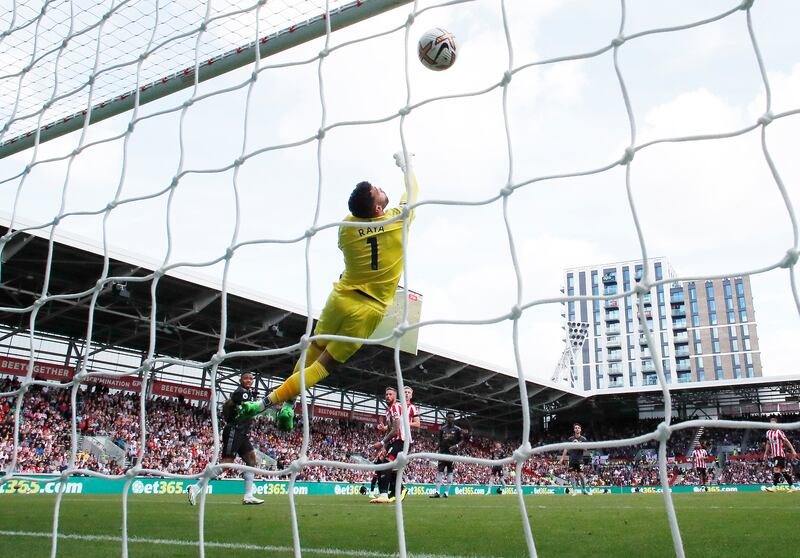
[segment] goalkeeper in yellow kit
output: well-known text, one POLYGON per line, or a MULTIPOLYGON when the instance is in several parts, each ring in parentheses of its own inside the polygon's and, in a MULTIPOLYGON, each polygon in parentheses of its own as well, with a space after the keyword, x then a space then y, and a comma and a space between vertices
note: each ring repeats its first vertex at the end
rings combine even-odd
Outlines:
MULTIPOLYGON (((314 331, 314 335, 338 335, 357 338, 368 338, 382 321, 386 309, 392 302, 403 268, 402 218, 386 224, 387 220, 401 216, 404 204, 417 202, 417 184, 410 162, 406 163, 403 152, 394 154, 395 161, 408 178, 410 185, 410 200, 405 192, 398 206, 387 210, 389 199, 383 190, 365 181, 358 183, 350 195, 348 206, 351 214, 344 218, 344 222, 358 222, 356 226, 340 226, 338 245, 343 254, 345 269, 329 296, 314 331)), ((338 364, 344 363, 361 347, 361 343, 316 339, 308 346, 305 363, 305 387, 309 388, 328 376, 338 364)), ((298 361, 291 376, 268 395, 263 402, 244 403, 240 406, 239 417, 248 418, 268 411, 269 405, 284 404, 275 417, 280 428, 290 431, 293 427, 294 415, 294 400, 300 393, 300 361, 298 361)), ((409 224, 414 219, 414 209, 408 213, 409 224)))

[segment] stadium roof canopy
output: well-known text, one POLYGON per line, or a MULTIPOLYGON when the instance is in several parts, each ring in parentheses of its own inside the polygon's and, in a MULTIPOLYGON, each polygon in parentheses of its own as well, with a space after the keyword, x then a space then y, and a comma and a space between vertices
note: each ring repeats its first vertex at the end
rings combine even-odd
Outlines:
MULTIPOLYGON (((519 425, 521 408, 518 379, 511 372, 426 347, 415 355, 401 353, 400 360, 405 381, 415 388, 415 398, 433 409, 454 409, 489 427, 519 425)), ((70 298, 54 298, 39 307, 35 322, 35 333, 61 339, 70 349, 35 358, 75 365, 86 335, 93 288, 102 274, 104 259, 101 243, 55 231, 47 295, 74 295, 70 298)), ((155 356, 182 359, 195 363, 207 363, 218 350, 221 325, 221 285, 209 278, 194 274, 190 268, 172 269, 157 282, 156 299, 155 356)), ((127 351, 138 358, 132 368, 138 367, 149 349, 152 273, 160 264, 132 254, 109 251, 108 277, 120 278, 103 289, 96 302, 89 358, 111 349, 127 351)), ((6 349, 10 336, 28 333, 32 313, 7 310, 30 308, 41 295, 45 280, 50 228, 28 229, 16 223, 17 232, 3 248, 0 272, 0 322, 5 330, 0 347, 6 349)), ((296 344, 306 328, 306 311, 287 302, 228 285, 225 353, 281 348, 296 344)), ((342 406, 373 405, 386 386, 396 384, 392 348, 366 344, 354 357, 324 381, 325 388, 338 395, 342 406)), ((237 357, 225 361, 217 375, 217 388, 223 397, 233 388, 241 370, 255 371, 264 390, 287 376, 300 352, 296 351, 269 357, 237 357)), ((583 393, 528 381, 526 386, 533 411, 555 404, 571 405, 583 399, 583 393)), ((209 387, 207 369, 158 365, 156 378, 209 387)), ((9 219, 0 215, 0 235, 8 233, 9 219)), ((90 369, 115 371, 106 364, 94 362, 90 369)))
MULTIPOLYGON (((439 421, 442 411, 450 408, 470 417, 477 427, 518 431, 522 419, 517 377, 510 371, 425 346, 416 355, 401 353, 400 360, 406 382, 414 387, 416 400, 429 407, 427 421, 439 421)), ((194 366, 156 365, 153 378, 210 388, 209 369, 199 366, 217 353, 221 328, 221 291, 214 279, 194 274, 191 268, 176 268, 160 278, 156 292, 155 356, 186 360, 194 366)), ((108 276, 119 279, 106 286, 97 298, 89 357, 92 370, 118 372, 139 367, 149 350, 152 274, 159 264, 136 255, 109 251, 108 276), (120 355, 131 357, 123 365, 120 355)), ((38 308, 35 324, 37 337, 54 341, 56 349, 48 351, 40 347, 36 359, 75 366, 85 340, 93 288, 101 276, 104 260, 101 244, 57 231, 54 237, 47 295, 73 295, 51 300, 38 308)), ((1 249, 0 278, 0 350, 10 356, 27 357, 26 348, 12 347, 11 338, 29 333, 31 311, 27 311, 41 295, 45 280, 50 228, 25 229, 26 225, 16 224, 18 231, 1 249)), ((307 327, 304 308, 232 285, 228 285, 225 353, 282 348, 296 344, 307 327)), ((691 417, 715 408, 724 414, 773 412, 797 407, 800 394, 800 378, 796 376, 671 385, 674 407, 680 415, 691 417)), ((378 401, 386 385, 396 384, 392 349, 377 345, 364 345, 359 352, 313 391, 318 403, 353 410, 379 410, 378 401)), ((531 411, 553 413, 601 400, 605 405, 617 400, 657 414, 663 407, 663 398, 658 385, 588 392, 548 384, 526 381, 531 411)), ((262 389, 267 391, 288 374, 300 352, 296 351, 267 357, 240 356, 226 360, 218 371, 216 388, 223 399, 237 384, 240 371, 253 370, 262 389)), ((0 213, 0 236, 8 233, 9 219, 0 213)))

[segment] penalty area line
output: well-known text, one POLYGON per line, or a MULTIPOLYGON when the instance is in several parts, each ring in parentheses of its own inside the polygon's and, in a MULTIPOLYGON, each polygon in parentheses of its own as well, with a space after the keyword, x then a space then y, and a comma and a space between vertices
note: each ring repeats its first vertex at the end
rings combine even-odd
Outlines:
MULTIPOLYGON (((302 548, 302 552, 313 555, 334 556, 346 556, 356 558, 396 558, 400 554, 374 551, 328 548, 302 548)), ((294 547, 270 545, 260 545, 241 543, 229 543, 209 541, 203 545, 207 548, 217 548, 241 550, 294 553, 294 547)), ((145 538, 141 537, 128 537, 128 542, 134 544, 147 544, 171 546, 178 546, 199 547, 199 541, 145 538)), ((59 540, 71 540, 121 543, 122 537, 107 535, 91 535, 58 533, 59 540)), ((0 530, 0 536, 17 537, 52 538, 52 532, 11 531, 0 530)), ((490 556, 469 555, 471 556, 421 553, 407 553, 408 558, 495 558, 490 556)))

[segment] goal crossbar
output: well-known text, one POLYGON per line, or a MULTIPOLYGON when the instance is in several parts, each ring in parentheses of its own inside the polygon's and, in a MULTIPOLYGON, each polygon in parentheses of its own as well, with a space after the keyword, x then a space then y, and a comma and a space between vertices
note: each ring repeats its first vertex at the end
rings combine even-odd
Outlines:
MULTIPOLYGON (((139 87, 139 106, 157 100, 202 82, 232 71, 254 62, 256 58, 256 46, 262 59, 326 35, 326 16, 324 12, 316 16, 262 37, 256 42, 252 41, 243 46, 232 49, 200 62, 195 66, 185 68, 139 87)), ((39 129, 39 144, 83 128, 87 115, 93 124, 133 109, 136 102, 136 90, 130 90, 93 105, 90 111, 82 110, 47 123, 39 129)), ((332 32, 409 3, 414 0, 355 0, 347 4, 330 10, 330 22, 332 32)), ((0 160, 33 146, 36 142, 37 130, 35 128, 0 143, 0 160)))

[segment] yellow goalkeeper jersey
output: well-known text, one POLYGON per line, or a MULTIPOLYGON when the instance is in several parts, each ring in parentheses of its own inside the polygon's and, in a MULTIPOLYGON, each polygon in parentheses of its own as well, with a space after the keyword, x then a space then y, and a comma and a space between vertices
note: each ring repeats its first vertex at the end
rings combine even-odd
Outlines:
MULTIPOLYGON (((345 290, 360 291, 388 306, 392 301, 403 270, 402 219, 386 224, 387 220, 400 215, 402 211, 401 206, 386 210, 383 216, 367 220, 348 215, 343 221, 363 221, 359 226, 340 226, 338 245, 344 256, 345 269, 335 286, 336 290, 345 290)), ((411 202, 415 203, 417 195, 417 185, 416 178, 411 176, 411 202)), ((400 206, 407 204, 407 197, 405 193, 400 200, 400 206)), ((409 224, 414 218, 415 212, 412 208, 409 218, 409 224)))

